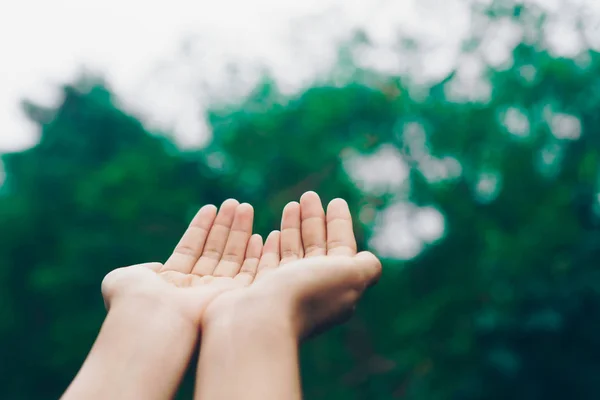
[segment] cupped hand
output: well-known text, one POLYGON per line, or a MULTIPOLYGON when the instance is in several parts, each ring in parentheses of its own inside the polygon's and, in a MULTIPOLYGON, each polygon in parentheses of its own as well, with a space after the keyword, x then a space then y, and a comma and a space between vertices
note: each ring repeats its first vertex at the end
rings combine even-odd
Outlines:
MULTIPOLYGON (((241 204, 231 199, 224 202, 218 212, 215 206, 209 205, 201 208, 194 218, 170 257, 164 264, 158 263, 141 264, 117 269, 107 275, 102 284, 102 293, 108 309, 120 303, 150 302, 159 307, 169 307, 192 323, 198 325, 208 304, 221 293, 250 285, 258 271, 263 245, 261 235, 251 235, 254 215, 253 208, 248 204, 241 204)), ((268 248, 274 247, 272 243, 267 243, 268 248)))
POLYGON ((381 265, 377 257, 368 252, 358 253, 349 208, 344 200, 336 199, 329 203, 326 214, 319 197, 315 192, 308 192, 302 196, 300 203, 292 202, 285 207, 282 217, 281 232, 273 232, 266 242, 262 265, 250 287, 222 294, 208 306, 203 324, 210 323, 224 317, 229 319, 232 314, 263 320, 265 316, 271 316, 273 321, 288 322, 299 338, 306 337, 343 320, 350 315, 364 290, 377 281, 381 273, 381 265))

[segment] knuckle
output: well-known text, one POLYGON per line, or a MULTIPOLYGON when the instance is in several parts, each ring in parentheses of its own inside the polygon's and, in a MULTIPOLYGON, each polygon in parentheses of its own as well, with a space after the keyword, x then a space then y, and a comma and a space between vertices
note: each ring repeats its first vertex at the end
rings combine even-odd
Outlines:
POLYGON ((193 256, 196 252, 196 250, 189 245, 185 244, 180 244, 174 249, 174 253, 179 254, 186 256, 193 256))
POLYGON ((330 249, 334 249, 345 246, 345 242, 343 240, 337 239, 332 239, 334 240, 330 240, 327 244, 327 247, 330 249))
POLYGON ((283 249, 281 253, 281 258, 284 259, 294 259, 298 258, 299 253, 296 250, 287 248, 289 249, 283 249))
POLYGON ((234 252, 230 252, 232 253, 224 253, 221 257, 221 261, 223 262, 227 262, 232 263, 239 264, 240 256, 240 255, 234 252))
POLYGON ((311 244, 306 246, 305 251, 308 254, 319 253, 323 253, 326 249, 325 250, 325 245, 320 243, 315 243, 317 244, 311 244))
POLYGON ((208 248, 206 249, 205 249, 202 255, 203 258, 213 259, 214 260, 218 260, 220 259, 222 255, 221 252, 214 248, 208 248))

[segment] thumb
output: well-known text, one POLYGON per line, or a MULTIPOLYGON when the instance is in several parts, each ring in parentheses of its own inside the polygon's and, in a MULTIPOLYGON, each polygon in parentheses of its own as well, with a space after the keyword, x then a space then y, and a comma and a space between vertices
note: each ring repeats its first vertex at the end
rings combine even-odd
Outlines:
POLYGON ((359 253, 354 257, 355 262, 359 268, 363 271, 366 283, 366 287, 374 286, 378 281, 381 275, 382 271, 382 265, 380 260, 373 253, 366 251, 359 253))

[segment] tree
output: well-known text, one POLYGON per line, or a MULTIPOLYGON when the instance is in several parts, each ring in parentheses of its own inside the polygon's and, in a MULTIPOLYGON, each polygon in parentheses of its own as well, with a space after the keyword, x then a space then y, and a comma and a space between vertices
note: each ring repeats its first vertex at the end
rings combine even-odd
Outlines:
POLYGON ((191 152, 177 149, 165 139, 147 132, 140 122, 120 111, 108 89, 100 82, 83 81, 65 88, 63 104, 52 110, 26 103, 29 117, 40 125, 40 143, 27 151, 3 156, 7 176, 0 197, 0 334, 2 357, 12 361, 0 366, 0 393, 7 398, 57 397, 67 385, 90 347, 104 313, 98 290, 102 276, 114 267, 165 258, 196 207, 233 197, 255 204, 259 234, 277 227, 283 205, 307 190, 317 190, 326 201, 339 196, 347 199, 354 213, 360 248, 379 249, 382 232, 398 248, 412 244, 417 250, 407 256, 384 251, 384 275, 378 287, 369 293, 351 322, 305 345, 302 356, 307 399, 527 399, 598 398, 600 391, 594 383, 600 366, 600 283, 596 261, 600 243, 598 189, 600 56, 591 48, 572 58, 558 57, 535 35, 545 17, 533 7, 495 2, 485 15, 522 26, 523 42, 514 48, 508 64, 488 65, 481 51, 484 41, 475 34, 463 57, 480 66, 482 73, 467 90, 460 68, 441 81, 416 93, 409 76, 386 76, 356 68, 355 80, 343 86, 322 82, 293 97, 283 97, 267 78, 244 102, 227 107, 214 107, 207 113, 214 137, 205 148, 191 152), (364 176, 391 178, 374 184, 364 176))

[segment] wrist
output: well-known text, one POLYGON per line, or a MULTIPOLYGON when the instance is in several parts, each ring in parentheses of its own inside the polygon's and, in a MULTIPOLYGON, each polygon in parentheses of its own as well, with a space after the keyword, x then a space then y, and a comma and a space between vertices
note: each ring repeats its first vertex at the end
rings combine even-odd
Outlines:
POLYGON ((275 334, 298 338, 298 328, 293 303, 284 298, 271 296, 263 292, 248 289, 244 296, 236 295, 230 296, 226 294, 221 298, 216 299, 208 308, 202 322, 202 331, 211 330, 259 331, 266 335, 275 334))
POLYGON ((154 325, 160 330, 169 329, 170 326, 177 329, 184 333, 191 333, 198 334, 199 330, 199 322, 188 315, 178 302, 169 297, 151 296, 130 296, 116 299, 109 305, 107 318, 114 316, 121 316, 128 319, 131 325, 154 325))
POLYGON ((135 325, 139 324, 146 325, 155 325, 165 327, 172 326, 178 329, 186 332, 197 331, 197 325, 173 304, 156 299, 132 298, 130 299, 124 299, 111 305, 107 317, 116 316, 128 319, 130 325, 135 325))
POLYGON ((202 340, 196 387, 197 398, 243 399, 301 399, 298 372, 298 347, 299 343, 289 308, 281 297, 265 297, 271 301, 267 302, 251 294, 241 293, 236 296, 225 297, 215 300, 212 311, 207 313, 202 325, 202 340), (227 384, 236 381, 235 385, 227 384))
POLYGON ((182 317, 168 307, 164 307, 159 304, 145 301, 132 301, 128 302, 122 301, 113 303, 103 324, 98 337, 82 368, 66 393, 64 399, 142 398, 147 399, 169 398, 173 397, 195 348, 198 334, 197 330, 182 317))

